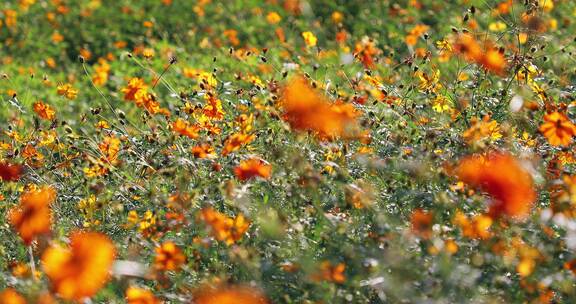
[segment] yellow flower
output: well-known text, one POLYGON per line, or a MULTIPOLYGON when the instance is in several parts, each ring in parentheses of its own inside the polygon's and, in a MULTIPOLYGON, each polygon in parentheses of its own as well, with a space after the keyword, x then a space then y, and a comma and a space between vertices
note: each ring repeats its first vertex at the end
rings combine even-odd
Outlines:
POLYGON ((552 0, 538 0, 539 7, 543 9, 543 11, 548 12, 552 11, 554 7, 554 1, 552 0))
POLYGON ((507 26, 504 22, 500 21, 498 21, 489 24, 489 30, 495 32, 500 32, 504 31, 507 27, 507 26))
POLYGON ((437 95, 435 99, 433 100, 432 105, 433 110, 440 113, 451 109, 450 105, 451 103, 449 99, 444 96, 440 95, 437 95))
POLYGON ((78 90, 74 89, 71 84, 67 83, 68 84, 59 85, 57 88, 57 94, 61 96, 63 96, 70 100, 72 100, 76 99, 78 92, 78 90))
POLYGON ((489 139, 490 142, 493 142, 501 138, 502 136, 498 122, 494 120, 490 120, 490 116, 485 116, 480 122, 477 118, 473 118, 471 122, 471 127, 463 133, 463 137, 468 144, 473 144, 486 139, 489 139))
POLYGON ((302 37, 303 37, 307 46, 310 47, 316 46, 317 42, 317 39, 315 35, 311 32, 309 31, 307 31, 302 33, 302 37))
POLYGON ((266 17, 267 22, 271 24, 276 24, 280 22, 282 18, 281 17, 278 13, 274 12, 270 12, 266 17))
POLYGON ((154 57, 155 53, 154 49, 149 48, 145 48, 142 53, 143 57, 147 59, 152 59, 154 57))

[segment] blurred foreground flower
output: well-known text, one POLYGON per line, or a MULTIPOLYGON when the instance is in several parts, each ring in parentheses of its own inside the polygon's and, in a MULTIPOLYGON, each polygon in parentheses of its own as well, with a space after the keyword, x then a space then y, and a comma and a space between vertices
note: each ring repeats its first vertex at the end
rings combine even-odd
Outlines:
POLYGON ((52 285, 52 290, 65 300, 74 300, 79 301, 84 298, 92 296, 101 289, 108 280, 110 275, 110 270, 116 254, 115 246, 108 237, 102 234, 94 232, 74 232, 70 238, 70 246, 67 248, 57 245, 53 245, 44 252, 42 258, 42 263, 44 270, 52 285))
POLYGON ((25 304, 27 303, 26 299, 15 290, 11 288, 7 288, 0 292, 0 303, 5 304, 25 304))
POLYGON ((137 287, 131 286, 126 289, 126 302, 129 304, 158 304, 163 303, 156 298, 152 292, 146 289, 141 288, 137 287))
POLYGON ((522 166, 518 160, 508 153, 502 152, 490 152, 486 155, 480 155, 476 154, 463 158, 454 170, 455 175, 462 181, 487 193, 493 198, 489 213, 493 216, 498 216, 503 214, 514 218, 523 219, 528 216, 536 198, 533 181, 531 175, 522 166))
POLYGON ((196 294, 192 303, 197 304, 264 304, 269 303, 262 292, 256 289, 250 287, 236 286, 229 286, 225 287, 210 288, 212 287, 203 288, 196 294))
POLYGON ((56 199, 56 192, 51 186, 46 186, 39 188, 34 186, 30 189, 26 190, 21 196, 19 205, 10 210, 8 218, 11 224, 16 229, 26 245, 30 245, 37 236, 50 233, 52 212, 50 206, 56 199))

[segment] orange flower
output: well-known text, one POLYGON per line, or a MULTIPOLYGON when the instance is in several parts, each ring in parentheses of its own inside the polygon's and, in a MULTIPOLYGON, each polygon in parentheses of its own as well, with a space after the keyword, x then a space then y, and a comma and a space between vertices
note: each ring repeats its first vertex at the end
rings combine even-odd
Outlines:
POLYGON ((0 179, 4 181, 16 181, 19 179, 23 172, 23 168, 21 165, 13 164, 6 162, 0 162, 0 179))
POLYGON ((255 139, 255 135, 248 134, 242 133, 235 133, 226 139, 223 150, 222 151, 222 156, 225 156, 231 153, 240 149, 240 147, 249 143, 253 140, 255 139))
POLYGON ((147 88, 147 86, 141 78, 133 78, 131 79, 130 79, 127 87, 122 89, 122 93, 124 93, 124 99, 128 101, 136 101, 143 93, 141 92, 146 92, 147 88))
POLYGON ((58 245, 54 245, 45 250, 42 256, 42 263, 44 270, 52 285, 52 290, 65 300, 74 300, 79 301, 84 298, 92 296, 102 288, 108 280, 110 275, 109 272, 115 257, 115 250, 114 245, 108 237, 102 234, 94 232, 73 232, 70 238, 70 246, 65 248, 58 245))
POLYGON ((176 121, 171 124, 173 132, 177 133, 184 136, 194 139, 198 138, 198 133, 199 129, 195 126, 191 125, 190 123, 179 118, 176 121))
POLYGON ((76 99, 78 92, 78 90, 74 89, 71 84, 70 84, 66 83, 68 84, 59 85, 57 88, 57 94, 65 97, 70 100, 76 99))
POLYGON ((486 239, 490 238, 492 234, 490 228, 493 223, 493 219, 489 216, 481 214, 475 216, 471 219, 465 216, 462 212, 458 211, 455 216, 454 221, 453 219, 454 224, 460 227, 462 231, 462 235, 469 238, 476 239, 486 239))
POLYGON ((26 299, 15 290, 12 288, 7 288, 0 292, 0 303, 5 304, 25 304, 27 303, 26 299))
POLYGON ((224 114, 225 114, 222 107, 221 100, 211 95, 210 96, 206 95, 207 103, 203 108, 202 111, 203 114, 210 119, 215 120, 221 120, 224 118, 224 114))
POLYGON ((433 214, 429 212, 417 209, 412 212, 411 218, 411 225, 413 233, 425 239, 431 238, 432 232, 433 218, 433 214))
POLYGON ((186 257, 178 247, 171 241, 167 241, 160 246, 155 249, 156 253, 155 260, 155 265, 157 269, 165 271, 171 271, 178 270, 186 261, 186 257))
POLYGON ((462 55, 466 60, 470 61, 474 61, 478 62, 482 60, 483 54, 482 48, 475 38, 470 34, 462 34, 457 37, 457 41, 454 46, 454 50, 458 53, 462 55))
POLYGON ((191 151, 195 158, 201 158, 199 159, 208 158, 212 158, 216 156, 215 152, 213 147, 208 144, 200 144, 202 145, 194 146, 191 150, 191 151))
POLYGON ((211 287, 202 288, 200 292, 197 292, 194 298, 194 303, 199 304, 265 304, 269 303, 261 291, 253 288, 240 286, 228 286, 224 287, 211 288, 211 287))
POLYGON ((345 282, 346 278, 344 274, 345 267, 345 263, 341 263, 334 265, 328 261, 323 261, 320 266, 319 273, 312 276, 312 278, 317 281, 322 280, 341 284, 345 282))
POLYGON ((487 70, 496 74, 502 76, 506 67, 506 61, 504 55, 497 49, 492 46, 490 42, 485 43, 482 47, 471 34, 465 34, 460 34, 457 38, 454 48, 455 52, 460 54, 468 61, 477 63, 487 70))
POLYGON ((110 135, 111 136, 106 136, 103 140, 98 146, 100 151, 103 155, 105 161, 111 164, 115 164, 117 161, 118 156, 120 149, 120 145, 121 143, 119 139, 115 137, 110 135))
POLYGON ((245 181, 255 177, 261 177, 265 179, 270 178, 272 169, 271 165, 267 164, 262 160, 256 158, 252 158, 241 162, 238 166, 234 168, 234 172, 238 179, 245 181))
POLYGON ((56 192, 51 186, 45 186, 41 188, 35 187, 26 191, 21 195, 19 206, 12 208, 9 213, 9 220, 13 227, 16 229, 26 245, 29 245, 37 236, 50 233, 51 219, 52 214, 50 206, 55 200, 56 196, 56 192))
POLYGON ((532 177, 521 165, 518 160, 508 153, 498 152, 491 152, 486 155, 473 155, 466 157, 460 161, 457 167, 454 171, 455 175, 462 181, 474 187, 479 188, 487 193, 493 198, 493 202, 491 206, 491 215, 496 216, 503 214, 512 217, 522 219, 528 216, 531 208, 536 198, 532 177))
POLYGON ((339 102, 333 104, 327 98, 313 90, 306 82, 304 78, 298 77, 291 80, 284 88, 281 95, 280 102, 284 109, 284 118, 294 129, 301 130, 307 130, 316 132, 321 139, 332 139, 340 137, 345 138, 358 138, 361 134, 357 119, 359 114, 352 104, 347 104, 339 102))
POLYGON ((53 108, 46 104, 40 101, 37 102, 33 104, 33 109, 35 113, 43 119, 48 120, 53 120, 55 116, 55 112, 53 108))
POLYGON ((159 304, 162 302, 157 299, 151 291, 141 288, 132 286, 127 288, 126 293, 126 300, 128 304, 159 304))
POLYGON ((209 207, 202 209, 202 218, 211 228, 215 238, 220 241, 225 241, 227 245, 230 245, 241 239, 250 226, 250 221, 246 220, 244 216, 240 214, 235 218, 229 217, 209 207))
POLYGON ((544 115, 544 122, 539 129, 548 140, 551 145, 556 146, 569 146, 572 142, 572 137, 576 135, 576 127, 569 119, 565 114, 556 111, 556 112, 551 113, 544 115))

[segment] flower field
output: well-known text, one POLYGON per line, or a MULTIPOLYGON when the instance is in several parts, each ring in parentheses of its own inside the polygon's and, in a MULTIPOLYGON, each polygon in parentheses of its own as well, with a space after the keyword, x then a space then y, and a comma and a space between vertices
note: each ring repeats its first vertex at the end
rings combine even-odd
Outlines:
POLYGON ((207 304, 342 303, 576 303, 576 19, 576 0, 226 0, 4 0, 0 6, 0 304, 49 303, 207 304))

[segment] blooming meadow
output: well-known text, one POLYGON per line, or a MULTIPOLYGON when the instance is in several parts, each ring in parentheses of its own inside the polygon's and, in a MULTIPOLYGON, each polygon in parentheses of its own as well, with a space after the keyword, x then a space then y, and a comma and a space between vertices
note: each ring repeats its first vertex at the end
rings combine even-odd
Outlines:
POLYGON ((74 0, 5 0, 0 5, 0 303, 118 303, 141 304, 172 303, 226 304, 277 303, 574 303, 576 299, 576 58, 576 1, 566 0, 388 0, 366 1, 326 0, 74 0))

